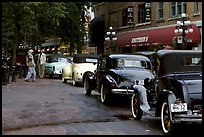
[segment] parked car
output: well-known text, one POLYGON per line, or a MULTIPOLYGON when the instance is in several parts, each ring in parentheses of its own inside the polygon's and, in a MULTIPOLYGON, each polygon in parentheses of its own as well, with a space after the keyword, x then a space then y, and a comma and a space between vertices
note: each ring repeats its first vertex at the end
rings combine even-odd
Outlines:
POLYGON ((102 103, 107 104, 111 103, 112 98, 116 95, 120 95, 130 97, 133 93, 133 87, 134 81, 136 81, 141 84, 144 84, 146 78, 149 79, 153 79, 154 77, 153 73, 152 72, 152 65, 150 61, 147 57, 140 55, 118 54, 112 54, 108 55, 101 55, 99 58, 97 68, 95 73, 91 72, 86 73, 85 77, 84 78, 84 90, 86 95, 90 95, 93 89, 100 93, 101 101, 102 103))
POLYGON ((156 55, 157 57, 156 53, 158 52, 154 51, 137 51, 139 52, 135 52, 131 54, 142 55, 147 56, 150 60, 151 61, 154 73, 156 74, 158 69, 157 70, 158 64, 157 59, 156 55))
POLYGON ((158 50, 157 54, 159 62, 159 69, 157 78, 156 83, 152 82, 149 82, 145 85, 155 85, 150 93, 154 94, 148 94, 149 89, 142 85, 136 84, 133 86, 134 92, 131 102, 131 106, 132 114, 135 119, 140 120, 144 113, 149 114, 156 117, 160 117, 161 121, 161 126, 164 134, 172 134, 176 130, 174 125, 179 122, 195 122, 202 123, 202 64, 201 66, 202 58, 202 51, 188 50, 158 50), (154 104, 148 99, 154 99, 154 104))
POLYGON ((61 79, 62 72, 62 68, 67 64, 69 64, 67 57, 59 54, 46 54, 46 58, 45 69, 45 75, 49 75, 50 78, 54 76, 54 75, 58 75, 61 79))
POLYGON ((97 64, 97 60, 99 56, 100 55, 92 54, 76 54, 73 56, 73 60, 72 65, 68 65, 68 64, 63 67, 62 72, 62 80, 64 84, 65 82, 66 84, 67 80, 72 80, 72 84, 75 85, 79 84, 83 84, 83 81, 84 73, 89 72, 94 72, 96 70, 97 64))

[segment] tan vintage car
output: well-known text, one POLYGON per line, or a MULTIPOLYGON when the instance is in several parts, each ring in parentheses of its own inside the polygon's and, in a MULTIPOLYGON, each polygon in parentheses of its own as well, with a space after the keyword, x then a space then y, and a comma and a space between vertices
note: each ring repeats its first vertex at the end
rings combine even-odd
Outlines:
POLYGON ((96 70, 97 64, 97 60, 99 56, 95 54, 76 54, 73 56, 73 60, 72 65, 68 65, 68 64, 63 67, 62 72, 62 80, 64 84, 65 82, 66 84, 67 80, 71 80, 73 85, 82 84, 83 84, 83 81, 84 73, 89 72, 94 72, 96 70))

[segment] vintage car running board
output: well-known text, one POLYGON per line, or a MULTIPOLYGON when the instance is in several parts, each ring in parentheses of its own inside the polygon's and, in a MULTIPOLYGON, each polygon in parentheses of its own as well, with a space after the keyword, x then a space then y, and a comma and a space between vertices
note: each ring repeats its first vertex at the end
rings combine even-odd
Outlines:
POLYGON ((143 113, 151 116, 155 117, 155 110, 151 110, 147 111, 143 111, 143 113))

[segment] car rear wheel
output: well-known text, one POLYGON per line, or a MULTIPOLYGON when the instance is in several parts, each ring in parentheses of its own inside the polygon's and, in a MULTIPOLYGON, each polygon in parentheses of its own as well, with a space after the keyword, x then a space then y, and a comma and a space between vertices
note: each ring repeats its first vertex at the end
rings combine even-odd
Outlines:
POLYGON ((104 85, 105 84, 102 84, 100 89, 101 97, 101 102, 104 104, 109 104, 110 102, 110 88, 109 87, 104 85))
POLYGON ((85 78, 84 81, 84 89, 85 95, 90 95, 92 91, 90 88, 90 84, 87 78, 85 78))
POLYGON ((141 120, 142 116, 143 116, 143 112, 141 108, 140 107, 140 97, 139 99, 138 93, 134 93, 131 100, 131 107, 133 118, 137 120, 141 120))
POLYGON ((173 123, 170 118, 170 114, 171 114, 169 106, 167 102, 165 100, 162 105, 161 112, 161 120, 162 128, 163 132, 167 135, 169 135, 173 133, 172 130, 173 132, 173 123))

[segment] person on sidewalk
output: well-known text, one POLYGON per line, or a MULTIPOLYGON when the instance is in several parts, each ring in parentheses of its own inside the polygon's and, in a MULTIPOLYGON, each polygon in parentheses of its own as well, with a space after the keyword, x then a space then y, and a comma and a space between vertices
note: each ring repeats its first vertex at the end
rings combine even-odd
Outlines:
POLYGON ((35 82, 36 78, 36 74, 35 67, 36 67, 33 56, 33 50, 30 49, 28 52, 28 54, 26 56, 26 64, 28 68, 27 77, 26 75, 25 81, 28 82, 29 82, 29 80, 32 76, 32 81, 35 82))
POLYGON ((38 57, 38 72, 41 79, 44 78, 45 65, 46 59, 46 54, 42 52, 44 51, 42 50, 41 48, 40 53, 38 57))

